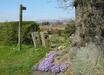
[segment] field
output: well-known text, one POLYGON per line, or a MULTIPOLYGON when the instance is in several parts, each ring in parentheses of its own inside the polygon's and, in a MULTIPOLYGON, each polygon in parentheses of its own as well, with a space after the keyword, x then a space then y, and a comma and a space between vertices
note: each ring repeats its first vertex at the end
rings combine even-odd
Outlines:
POLYGON ((0 75, 29 75, 30 74, 32 70, 32 66, 36 63, 43 57, 45 56, 45 55, 48 51, 48 49, 46 48, 39 48, 35 49, 31 46, 29 46, 23 45, 23 49, 19 52, 17 50, 16 46, 0 46, 0 75))

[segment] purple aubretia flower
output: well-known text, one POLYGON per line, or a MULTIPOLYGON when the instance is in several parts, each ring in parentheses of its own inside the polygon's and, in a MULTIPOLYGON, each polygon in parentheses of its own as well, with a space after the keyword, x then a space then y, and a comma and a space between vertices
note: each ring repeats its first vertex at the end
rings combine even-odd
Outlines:
POLYGON ((50 69, 53 65, 52 60, 53 62, 53 59, 47 58, 44 59, 44 60, 40 62, 38 66, 38 70, 47 72, 49 69, 50 71, 50 69))
POLYGON ((60 66, 60 70, 61 72, 65 72, 67 70, 68 66, 68 64, 66 63, 62 63, 60 66))
POLYGON ((57 53, 54 51, 50 51, 47 56, 47 57, 52 59, 57 56, 57 53))
POLYGON ((55 65, 51 67, 51 72, 56 75, 56 74, 60 72, 60 69, 58 65, 55 65))

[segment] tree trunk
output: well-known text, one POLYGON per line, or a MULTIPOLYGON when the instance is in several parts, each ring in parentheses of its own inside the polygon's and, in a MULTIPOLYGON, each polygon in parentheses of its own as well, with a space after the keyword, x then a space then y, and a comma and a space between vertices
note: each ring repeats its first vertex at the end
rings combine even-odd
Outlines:
POLYGON ((74 72, 75 70, 75 75, 104 75, 104 46, 104 0, 75 0, 74 7, 75 5, 76 13, 76 32, 74 37, 73 40, 72 46, 70 50, 71 58, 72 56, 74 63, 73 61, 74 72))
POLYGON ((104 1, 102 0, 97 1, 95 0, 76 0, 77 4, 76 9, 76 26, 77 30, 76 31, 76 36, 77 34, 79 41, 78 39, 78 44, 79 42, 81 43, 77 45, 81 46, 85 46, 85 44, 90 42, 97 43, 97 41, 101 43, 100 44, 104 41, 102 41, 104 38, 104 1))

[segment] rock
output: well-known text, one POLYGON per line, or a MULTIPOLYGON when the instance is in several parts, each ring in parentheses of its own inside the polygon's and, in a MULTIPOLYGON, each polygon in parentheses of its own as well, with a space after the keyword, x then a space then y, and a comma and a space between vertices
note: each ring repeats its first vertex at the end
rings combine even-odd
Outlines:
POLYGON ((36 63, 38 64, 33 65, 32 70, 33 71, 37 71, 38 69, 38 65, 40 64, 36 63))

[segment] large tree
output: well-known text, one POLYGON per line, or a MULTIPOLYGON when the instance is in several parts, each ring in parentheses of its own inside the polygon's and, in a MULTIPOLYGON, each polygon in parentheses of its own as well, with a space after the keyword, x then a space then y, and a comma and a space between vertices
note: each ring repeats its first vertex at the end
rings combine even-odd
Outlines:
MULTIPOLYGON (((75 73, 75 75, 104 75, 104 45, 104 0, 74 0, 73 4, 75 8, 76 14, 75 12, 76 17, 76 21, 75 19, 76 25, 76 32, 73 38, 70 50, 70 55, 71 55, 73 59, 72 58, 73 62, 74 60, 73 65, 75 73)), ((68 4, 69 0, 62 0, 68 4)))

